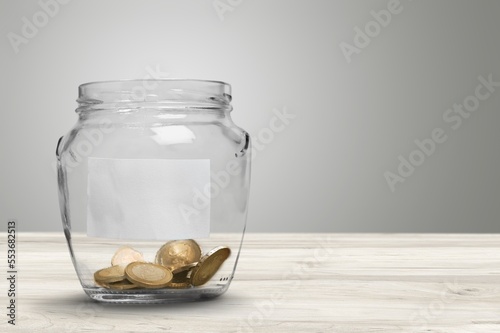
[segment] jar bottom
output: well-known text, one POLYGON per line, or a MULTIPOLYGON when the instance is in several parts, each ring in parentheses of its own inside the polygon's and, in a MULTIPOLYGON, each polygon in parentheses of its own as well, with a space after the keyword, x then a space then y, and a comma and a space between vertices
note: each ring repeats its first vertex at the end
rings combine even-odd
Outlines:
POLYGON ((223 294, 228 289, 229 284, 218 286, 205 288, 201 287, 185 289, 160 289, 162 290, 148 289, 120 290, 112 290, 96 287, 91 287, 83 288, 86 294, 92 299, 100 302, 130 304, 146 304, 173 303, 208 300, 218 297, 223 294))

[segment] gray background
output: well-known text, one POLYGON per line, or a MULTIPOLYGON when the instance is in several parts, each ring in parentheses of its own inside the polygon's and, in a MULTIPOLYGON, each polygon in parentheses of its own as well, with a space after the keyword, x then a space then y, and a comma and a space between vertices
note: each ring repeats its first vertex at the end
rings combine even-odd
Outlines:
POLYGON ((287 110, 297 117, 258 152, 253 165, 253 176, 248 231, 413 232, 500 232, 500 195, 500 130, 500 87, 455 131, 442 119, 445 111, 474 93, 480 75, 500 82, 500 1, 401 1, 402 10, 348 63, 340 48, 340 42, 353 43, 355 26, 364 28, 373 18, 370 12, 387 8, 389 1, 236 1, 220 20, 212 1, 123 1, 74 0, 60 7, 59 11, 16 55, 7 37, 8 32, 21 33, 24 15, 30 20, 41 8, 37 1, 2 1, 0 5, 1 106, 0 121, 0 220, 17 217, 20 229, 38 231, 61 230, 53 162, 56 140, 76 122, 74 111, 78 84, 90 81, 145 77, 148 68, 159 67, 165 76, 225 80, 233 85, 234 121, 256 137, 270 124, 274 109, 287 110), (383 176, 386 171, 397 172, 399 154, 406 157, 416 148, 414 140, 428 138, 434 128, 442 128, 449 138, 403 183, 398 183, 393 193, 383 176))

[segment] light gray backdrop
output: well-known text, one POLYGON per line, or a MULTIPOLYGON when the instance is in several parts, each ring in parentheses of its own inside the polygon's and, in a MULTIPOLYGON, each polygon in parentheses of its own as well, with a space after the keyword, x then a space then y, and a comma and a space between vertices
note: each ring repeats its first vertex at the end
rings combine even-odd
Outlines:
POLYGON ((74 111, 78 84, 90 81, 144 77, 158 69, 165 76, 223 80, 233 84, 234 120, 260 143, 254 162, 248 231, 500 232, 500 113, 500 42, 500 1, 393 1, 227 0, 191 1, 75 0, 56 6, 52 0, 32 1, 0 0, 1 105, 0 124, 0 220, 17 217, 20 229, 38 231, 61 230, 53 162, 56 140, 77 121, 74 111), (292 114, 283 131, 272 130, 271 124, 276 112, 292 114), (415 139, 424 144, 424 148, 418 148, 415 139))

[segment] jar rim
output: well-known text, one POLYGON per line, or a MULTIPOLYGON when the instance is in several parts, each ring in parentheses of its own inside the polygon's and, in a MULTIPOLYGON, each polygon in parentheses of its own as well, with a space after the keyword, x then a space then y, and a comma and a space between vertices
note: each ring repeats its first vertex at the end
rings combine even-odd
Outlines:
POLYGON ((177 78, 159 78, 157 79, 120 79, 112 80, 92 81, 83 83, 79 85, 79 88, 89 87, 88 86, 100 84, 121 83, 133 82, 152 81, 161 81, 184 82, 191 82, 208 83, 212 84, 225 85, 231 88, 230 84, 223 81, 217 80, 199 79, 177 78))
POLYGON ((155 104, 162 108, 230 108, 230 103, 232 99, 231 90, 231 85, 223 81, 194 79, 170 78, 160 78, 158 79, 131 79, 88 82, 79 85, 77 101, 79 105, 77 112, 92 110, 126 107, 139 108, 147 105, 155 104))

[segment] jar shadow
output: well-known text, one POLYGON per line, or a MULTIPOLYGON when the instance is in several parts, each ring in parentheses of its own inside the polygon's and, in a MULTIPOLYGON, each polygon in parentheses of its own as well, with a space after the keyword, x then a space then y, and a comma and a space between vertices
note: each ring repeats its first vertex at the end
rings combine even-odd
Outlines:
POLYGON ((93 312, 97 313, 108 312, 113 313, 115 310, 121 313, 132 312, 136 314, 144 313, 151 314, 155 312, 155 310, 162 311, 166 309, 173 310, 177 313, 186 310, 189 312, 207 309, 207 304, 212 308, 234 306, 235 303, 247 303, 240 297, 235 297, 235 295, 222 295, 214 298, 210 298, 193 300, 185 300, 166 303, 113 303, 99 302, 91 299, 85 295, 78 295, 67 295, 56 297, 46 299, 40 302, 44 309, 48 309, 62 313, 77 315, 81 314, 91 318, 93 312))
POLYGON ((235 304, 243 304, 245 309, 256 300, 238 295, 222 296, 200 302, 199 301, 155 304, 105 303, 92 300, 85 295, 73 294, 71 295, 55 295, 49 298, 39 300, 31 306, 30 313, 37 313, 32 318, 39 325, 44 323, 48 327, 66 332, 80 332, 83 328, 87 331, 131 331, 136 328, 142 331, 162 331, 167 327, 191 320, 203 318, 208 319, 213 323, 227 323, 227 314, 235 311, 235 304))

